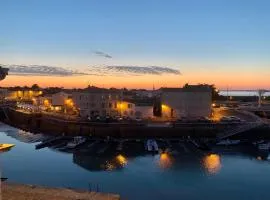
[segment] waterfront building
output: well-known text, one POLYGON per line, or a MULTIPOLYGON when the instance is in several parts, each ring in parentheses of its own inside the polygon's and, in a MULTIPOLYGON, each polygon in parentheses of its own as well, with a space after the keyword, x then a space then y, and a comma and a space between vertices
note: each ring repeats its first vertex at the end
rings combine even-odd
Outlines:
POLYGON ((20 90, 14 89, 9 89, 7 93, 5 98, 6 100, 21 101, 32 101, 34 97, 35 98, 43 94, 44 93, 40 90, 23 89, 18 89, 20 90))
POLYGON ((42 95, 36 98, 36 101, 33 101, 33 105, 34 104, 36 103, 39 106, 41 110, 49 110, 52 104, 52 95, 50 94, 43 95, 45 94, 42 95))
POLYGON ((73 101, 79 112, 81 117, 93 117, 98 116, 102 117, 109 116, 121 116, 134 117, 135 111, 135 104, 123 100, 121 91, 117 90, 97 88, 95 87, 89 87, 85 89, 73 92, 72 97, 73 101))
POLYGON ((73 103, 71 95, 67 93, 60 91, 62 92, 60 92, 53 94, 52 95, 51 110, 58 111, 65 111, 66 107, 69 106, 73 106, 73 103))
POLYGON ((0 101, 3 102, 6 98, 8 95, 8 90, 5 88, 0 88, 0 101))
POLYGON ((54 112, 72 114, 76 114, 77 112, 76 108, 74 105, 73 98, 72 100, 72 95, 65 92, 59 92, 57 93, 51 94, 47 94, 39 97, 37 100, 39 107, 43 110, 54 112))
POLYGON ((204 85, 189 85, 183 88, 160 88, 160 101, 161 113, 162 117, 167 118, 173 118, 178 119, 182 117, 192 118, 197 117, 210 117, 212 112, 212 107, 211 109, 212 101, 212 91, 210 86, 204 85))
POLYGON ((137 90, 133 90, 135 93, 137 97, 144 98, 152 98, 154 93, 152 90, 138 89, 137 90))
POLYGON ((145 119, 149 119, 153 118, 153 105, 151 104, 136 104, 135 109, 135 116, 138 118, 145 119))

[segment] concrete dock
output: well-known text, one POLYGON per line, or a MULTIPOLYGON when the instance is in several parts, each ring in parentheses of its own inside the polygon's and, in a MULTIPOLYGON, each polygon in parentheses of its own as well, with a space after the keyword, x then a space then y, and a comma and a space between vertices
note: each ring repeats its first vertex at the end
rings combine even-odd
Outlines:
POLYGON ((38 186, 30 185, 25 185, 9 183, 1 183, 0 198, 0 200, 120 200, 120 196, 115 194, 109 194, 92 192, 82 191, 64 188, 50 188, 38 186))

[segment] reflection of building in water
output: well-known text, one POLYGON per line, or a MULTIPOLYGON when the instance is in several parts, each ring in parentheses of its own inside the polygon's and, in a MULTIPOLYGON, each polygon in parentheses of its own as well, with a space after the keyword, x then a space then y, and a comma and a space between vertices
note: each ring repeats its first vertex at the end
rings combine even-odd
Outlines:
POLYGON ((158 164, 160 168, 164 169, 168 169, 172 167, 173 161, 172 157, 168 154, 167 153, 164 153, 160 154, 160 155, 158 164))
POLYGON ((221 163, 220 156, 216 154, 212 154, 205 156, 203 159, 203 165, 205 169, 206 169, 208 173, 213 174, 215 174, 219 172, 221 168, 221 163))
POLYGON ((73 162, 83 168, 90 171, 110 171, 122 169, 122 168, 128 164, 127 158, 122 155, 112 156, 111 157, 107 156, 90 156, 86 154, 76 153, 74 153, 73 156, 73 162))
POLYGON ((39 142, 45 139, 46 137, 44 135, 40 134, 34 134, 26 131, 20 130, 16 131, 18 130, 7 130, 6 133, 7 135, 16 139, 22 142, 27 143, 32 143, 39 142))

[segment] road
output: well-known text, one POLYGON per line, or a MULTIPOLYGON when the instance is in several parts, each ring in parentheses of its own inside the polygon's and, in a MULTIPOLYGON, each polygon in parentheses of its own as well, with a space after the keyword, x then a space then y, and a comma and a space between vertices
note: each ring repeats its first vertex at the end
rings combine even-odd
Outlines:
POLYGON ((214 111, 213 115, 213 119, 218 121, 219 120, 223 117, 226 116, 235 116, 248 122, 254 122, 258 121, 258 118, 255 116, 251 114, 246 113, 235 109, 221 108, 215 108, 214 111))

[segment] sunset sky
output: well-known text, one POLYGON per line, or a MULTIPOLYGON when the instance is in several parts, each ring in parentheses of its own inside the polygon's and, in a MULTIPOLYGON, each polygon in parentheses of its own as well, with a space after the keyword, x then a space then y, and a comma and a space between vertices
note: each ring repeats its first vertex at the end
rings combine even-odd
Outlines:
POLYGON ((37 83, 42 86, 61 86, 69 88, 80 87, 85 87, 89 84, 104 87, 150 88, 154 87, 177 87, 188 83, 192 84, 203 83, 215 84, 219 89, 256 89, 261 88, 270 89, 270 1, 265 0, 174 0, 61 0, 7 0, 1 2, 0 22, 1 26, 0 43, 0 65, 10 67, 10 74, 5 80, 0 82, 0 86, 30 85, 37 83))

